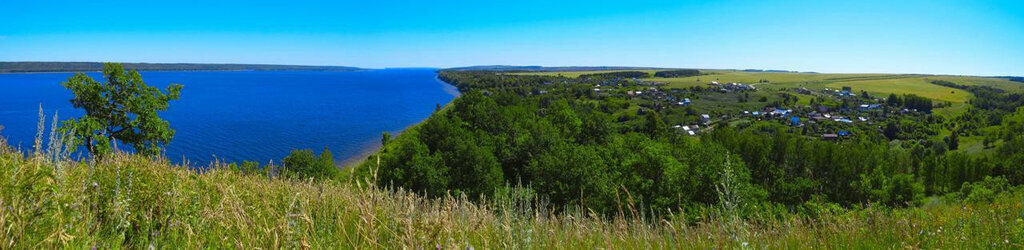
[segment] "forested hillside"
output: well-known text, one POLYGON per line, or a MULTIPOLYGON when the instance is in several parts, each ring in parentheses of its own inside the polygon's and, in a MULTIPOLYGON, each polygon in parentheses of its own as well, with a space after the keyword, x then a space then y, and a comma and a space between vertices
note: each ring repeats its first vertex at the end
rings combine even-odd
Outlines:
POLYGON ((812 94, 809 104, 800 105, 799 97, 787 90, 764 90, 741 84, 673 89, 637 78, 645 72, 626 71, 615 73, 583 74, 573 79, 556 75, 516 75, 478 71, 442 71, 439 77, 463 90, 463 96, 419 125, 386 142, 377 161, 367 161, 355 171, 362 177, 375 170, 380 184, 406 188, 435 197, 451 192, 477 197, 495 195, 506 184, 523 184, 556 207, 580 205, 601 214, 613 214, 626 196, 655 216, 678 214, 697 216, 699 208, 733 199, 742 213, 781 213, 805 211, 824 204, 850 208, 877 205, 896 207, 919 206, 933 197, 988 199, 989 195, 1024 183, 1024 109, 1020 109, 1019 94, 987 88, 953 86, 976 94, 966 112, 954 117, 932 114, 932 108, 948 105, 915 95, 874 96, 848 88, 812 94), (688 102, 724 94, 738 96, 742 103, 760 103, 759 112, 717 116, 700 115, 688 102), (958 150, 959 137, 987 138, 982 149, 975 151, 958 150), (751 95, 766 96, 759 101, 743 101, 751 95))

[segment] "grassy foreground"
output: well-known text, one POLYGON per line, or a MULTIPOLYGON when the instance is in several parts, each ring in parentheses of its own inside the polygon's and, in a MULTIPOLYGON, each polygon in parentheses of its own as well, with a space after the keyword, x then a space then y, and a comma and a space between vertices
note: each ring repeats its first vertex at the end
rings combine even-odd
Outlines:
POLYGON ((355 182, 319 182, 275 179, 238 172, 215 164, 201 173, 163 161, 122 154, 97 163, 46 160, 43 154, 27 157, 0 141, 0 249, 51 248, 59 246, 78 248, 132 248, 155 247, 194 248, 397 248, 401 246, 416 248, 541 248, 848 248, 1024 248, 1024 190, 1001 194, 993 203, 977 204, 946 203, 938 199, 924 207, 903 209, 873 208, 854 209, 821 209, 817 216, 776 216, 741 220, 715 211, 697 220, 644 218, 636 215, 635 205, 624 202, 621 214, 607 219, 580 212, 553 213, 513 189, 504 196, 478 203, 459 197, 428 199, 400 190, 361 186, 355 182))

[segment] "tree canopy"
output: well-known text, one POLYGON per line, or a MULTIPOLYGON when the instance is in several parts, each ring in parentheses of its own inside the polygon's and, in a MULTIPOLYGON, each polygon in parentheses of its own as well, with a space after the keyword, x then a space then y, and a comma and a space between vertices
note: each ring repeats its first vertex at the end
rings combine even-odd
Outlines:
POLYGON ((169 143, 175 134, 169 123, 158 116, 158 111, 167 111, 170 101, 179 99, 182 84, 171 84, 163 92, 146 84, 137 70, 127 70, 119 63, 105 63, 102 73, 106 81, 101 83, 83 73, 77 73, 61 84, 73 93, 74 98, 70 100, 74 107, 84 109, 86 114, 81 117, 66 121, 61 124, 61 131, 73 133, 76 145, 84 145, 93 156, 100 156, 110 152, 117 141, 129 145, 141 154, 150 155, 159 154, 161 147, 169 143))

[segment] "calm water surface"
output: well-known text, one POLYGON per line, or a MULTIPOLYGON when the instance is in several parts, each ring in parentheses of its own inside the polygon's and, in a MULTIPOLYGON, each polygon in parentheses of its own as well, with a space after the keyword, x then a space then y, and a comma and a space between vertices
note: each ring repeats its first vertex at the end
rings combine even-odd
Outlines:
MULTIPOLYGON (((166 149, 166 156, 178 164, 187 159, 192 165, 202 166, 214 159, 230 161, 253 160, 265 163, 271 160, 278 162, 293 149, 309 148, 318 152, 328 146, 338 161, 356 157, 378 146, 382 131, 397 132, 428 117, 438 104, 444 105, 458 95, 456 88, 437 80, 434 69, 387 69, 355 72, 141 72, 146 83, 162 89, 172 82, 185 85, 180 100, 172 101, 169 110, 160 114, 178 132, 166 149)), ((82 115, 85 111, 73 109, 68 101, 73 95, 59 84, 70 77, 72 73, 34 73, 30 74, 0 74, 0 125, 5 127, 0 134, 8 139, 10 144, 26 150, 30 149, 37 131, 38 109, 41 103, 49 121, 56 110, 62 120, 82 115)), ((100 73, 89 73, 95 79, 100 80, 100 73)))

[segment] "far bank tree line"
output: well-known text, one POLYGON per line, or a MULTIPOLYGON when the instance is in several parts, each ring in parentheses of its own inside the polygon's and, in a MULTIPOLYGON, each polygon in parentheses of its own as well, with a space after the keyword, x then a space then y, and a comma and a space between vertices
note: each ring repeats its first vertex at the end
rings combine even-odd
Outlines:
MULTIPOLYGON (((602 79, 619 78, 647 78, 651 77, 651 74, 643 71, 615 71, 613 72, 587 74, 582 74, 578 77, 586 79, 590 78, 593 79, 598 78, 602 79)), ((701 75, 700 71, 693 69, 681 69, 677 70, 672 70, 656 71, 653 76, 656 77, 671 78, 697 76, 701 75)))

